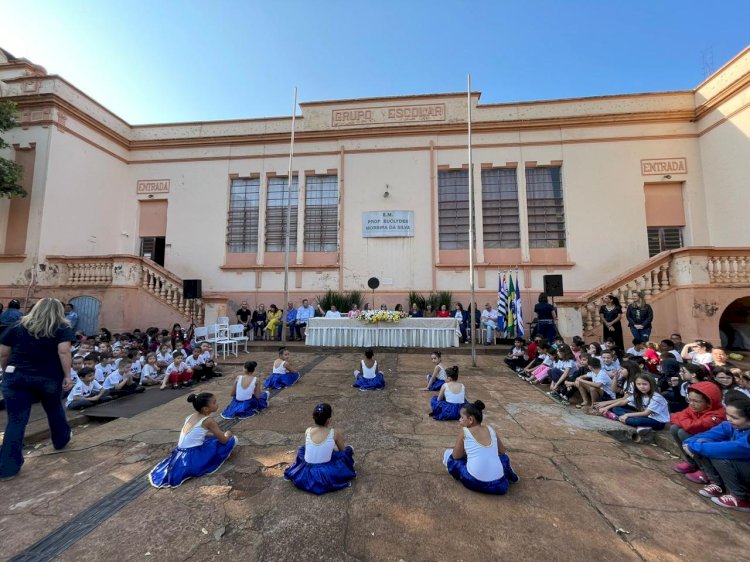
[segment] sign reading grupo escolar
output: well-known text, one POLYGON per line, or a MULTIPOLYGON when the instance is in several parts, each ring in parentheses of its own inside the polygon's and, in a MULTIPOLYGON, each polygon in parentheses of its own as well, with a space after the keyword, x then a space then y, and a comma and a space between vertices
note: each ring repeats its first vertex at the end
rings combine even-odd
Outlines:
POLYGON ((362 216, 362 237, 414 237, 414 211, 374 211, 372 212, 364 212, 362 216))

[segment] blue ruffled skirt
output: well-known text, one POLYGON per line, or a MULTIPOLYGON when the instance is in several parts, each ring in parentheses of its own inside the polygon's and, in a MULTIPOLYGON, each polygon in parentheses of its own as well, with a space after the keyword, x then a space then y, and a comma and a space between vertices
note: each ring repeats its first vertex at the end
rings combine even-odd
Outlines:
POLYGON ((382 372, 378 372, 376 376, 372 378, 366 378, 362 376, 358 376, 352 386, 359 389, 363 391, 383 389, 385 386, 384 377, 382 372))
POLYGON ((214 437, 207 437, 202 445, 189 448, 175 448, 167 458, 162 461, 150 472, 148 477, 152 486, 159 488, 176 487, 182 484, 186 480, 212 473, 219 469, 229 456, 237 443, 237 439, 233 435, 227 443, 223 444, 214 437))
POLYGON ((342 451, 333 451, 331 460, 325 463, 307 463, 304 458, 305 446, 299 448, 297 456, 293 464, 284 471, 284 478, 291 481, 297 488, 318 495, 344 488, 351 485, 351 480, 357 476, 354 468, 353 449, 349 445, 342 451))
POLYGON ((264 380, 263 387, 267 389, 271 388, 276 389, 281 389, 295 384, 300 377, 300 374, 296 372, 290 372, 284 374, 274 373, 272 374, 264 380))
POLYGON ((235 397, 220 415, 225 419, 231 419, 238 418, 243 419, 251 417, 257 414, 262 410, 268 407, 268 392, 262 392, 259 398, 252 397, 248 400, 242 401, 238 401, 235 397))
MULTIPOLYGON (((430 391, 439 391, 441 387, 445 384, 445 380, 437 379, 428 387, 430 391)), ((429 383, 429 381, 432 375, 428 375, 427 374, 426 379, 429 383)))
POLYGON ((444 454, 444 462, 448 471, 454 478, 458 480, 467 488, 476 492, 499 495, 503 495, 508 492, 509 482, 517 482, 519 478, 512 468, 509 459, 507 455, 499 455, 504 471, 504 475, 499 479, 493 481, 485 482, 477 479, 468 472, 466 458, 455 460, 452 455, 452 449, 447 449, 444 454))
POLYGON ((460 410, 469 402, 459 403, 450 403, 444 400, 438 400, 438 396, 433 396, 431 399, 431 405, 432 411, 430 415, 436 420, 446 421, 453 420, 458 420, 460 417, 460 410))

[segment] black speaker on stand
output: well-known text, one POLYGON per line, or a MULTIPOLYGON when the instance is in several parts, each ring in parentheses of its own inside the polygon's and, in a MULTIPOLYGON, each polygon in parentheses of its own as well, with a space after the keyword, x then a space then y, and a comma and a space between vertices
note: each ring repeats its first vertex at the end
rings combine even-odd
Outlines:
POLYGON ((183 282, 183 298, 190 301, 190 323, 193 324, 194 316, 194 309, 195 299, 202 298, 202 281, 199 279, 185 279, 183 282))
POLYGON ((544 289, 544 293, 549 297, 556 297, 563 296, 563 280, 562 275, 544 275, 543 278, 544 289))
POLYGON ((367 283, 369 288, 372 290, 373 294, 373 300, 372 305, 373 311, 375 308, 375 291, 379 286, 380 283, 378 278, 374 277, 370 277, 372 278, 369 278, 367 283))

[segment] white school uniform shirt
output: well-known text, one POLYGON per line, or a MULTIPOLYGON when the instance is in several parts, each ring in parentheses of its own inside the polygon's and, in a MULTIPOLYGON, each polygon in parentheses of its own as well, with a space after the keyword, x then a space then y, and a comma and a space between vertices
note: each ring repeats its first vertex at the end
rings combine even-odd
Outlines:
POLYGON ((72 368, 71 368, 70 372, 74 385, 79 381, 79 379, 76 371, 72 368))
POLYGON ((640 357, 644 356, 646 348, 641 349, 640 351, 635 349, 635 347, 630 347, 632 348, 627 349, 626 354, 628 354, 634 356, 640 356, 640 357))
POLYGON ((215 363, 215 360, 210 351, 204 351, 206 352, 202 352, 200 356, 203 362, 206 363, 209 361, 214 361, 215 363))
POLYGON ((83 398, 88 398, 99 393, 103 387, 95 380, 93 380, 90 385, 86 385, 80 378, 68 396, 66 404, 69 405, 74 399, 83 398))
POLYGON ((608 374, 603 370, 605 369, 600 369, 598 373, 591 371, 590 373, 592 377, 592 382, 597 383, 601 383, 603 392, 611 399, 615 399, 615 395, 612 389, 612 380, 608 374))
POLYGON ((161 352, 157 352, 156 356, 158 362, 163 362, 169 364, 173 363, 173 358, 171 352, 167 352, 166 354, 162 354, 161 352))
POLYGON ((110 366, 103 366, 100 364, 95 364, 95 380, 100 384, 104 382, 107 376, 111 373, 111 369, 107 368, 110 366))
POLYGON ((523 357, 526 355, 526 351, 523 347, 519 348, 518 348, 514 346, 511 351, 511 355, 516 358, 523 357))
MULTIPOLYGON (((668 408, 668 404, 665 398, 660 393, 654 393, 651 398, 645 397, 643 399, 643 407, 651 412, 648 417, 660 422, 667 423, 670 421, 670 414, 668 408)), ((631 396, 628 401, 628 405, 634 408, 636 408, 635 397, 631 396)))
POLYGON ((691 359, 691 363, 698 365, 710 365, 713 361, 713 357, 711 353, 703 353, 691 352, 689 355, 691 359))
POLYGON ((131 368, 131 372, 133 375, 134 380, 140 379, 140 375, 142 371, 143 366, 139 359, 137 360, 132 362, 131 368))
POLYGON ((327 318, 341 318, 341 313, 338 311, 334 311, 328 310, 330 311, 327 311, 324 317, 327 318))
POLYGON ((620 369, 619 364, 616 364, 614 360, 613 363, 607 366, 603 361, 601 364, 601 371, 605 372, 609 377, 613 377, 620 369))
POLYGON ((104 382, 103 387, 107 390, 113 389, 125 379, 117 370, 108 375, 104 382))
POLYGON ((158 376, 158 368, 154 367, 149 364, 145 364, 141 370, 140 379, 141 383, 146 380, 153 381, 157 381, 159 377, 158 376))
POLYGON ((205 361, 203 355, 199 355, 197 358, 191 355, 186 358, 184 362, 192 369, 198 366, 201 366, 205 364, 205 361))
POLYGON ((539 358, 542 360, 542 364, 545 366, 552 368, 554 364, 554 362, 552 356, 548 354, 541 354, 539 358))
POLYGON ((168 366, 165 371, 165 376, 167 377, 173 373, 178 372, 176 373, 181 373, 185 372, 188 368, 185 362, 181 362, 178 368, 174 363, 173 363, 168 366))
POLYGON ((179 351, 182 355, 184 360, 185 359, 186 359, 188 355, 185 349, 183 348, 179 350, 173 350, 175 351, 179 351))
POLYGON ((576 364, 575 360, 559 360, 555 362, 554 367, 564 372, 566 369, 570 369, 572 373, 572 371, 576 369, 576 364))
POLYGON ((679 362, 679 363, 683 363, 684 361, 681 355, 678 351, 673 349, 674 350, 670 350, 670 353, 674 356, 675 360, 679 362))

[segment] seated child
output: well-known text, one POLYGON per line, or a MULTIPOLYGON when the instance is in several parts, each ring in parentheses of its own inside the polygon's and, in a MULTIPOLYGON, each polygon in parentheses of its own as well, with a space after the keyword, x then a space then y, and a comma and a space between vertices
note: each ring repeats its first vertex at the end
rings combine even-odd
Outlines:
POLYGON ((163 381, 165 374, 160 374, 157 362, 156 352, 149 352, 146 356, 146 362, 141 369, 140 384, 144 386, 149 386, 159 384, 163 381))
POLYGON ((750 397, 750 371, 746 370, 747 371, 740 371, 736 376, 738 383, 737 389, 735 389, 749 397, 750 397))
POLYGON ((179 351, 173 352, 173 361, 167 368, 160 389, 163 390, 171 383, 172 389, 179 389, 180 386, 185 387, 191 386, 193 373, 183 360, 182 355, 179 351))
POLYGON ((582 398, 582 403, 577 405, 576 408, 587 408, 598 401, 614 399, 616 398, 615 394, 612 390, 612 380, 608 374, 601 368, 601 361, 595 357, 590 357, 588 360, 589 373, 576 379, 574 385, 578 390, 582 398))
POLYGON ((98 354, 98 362, 95 367, 95 378, 98 383, 103 384, 106 378, 114 369, 112 355, 108 352, 104 352, 98 354))
POLYGON ((528 364, 529 360, 525 346, 525 340, 518 336, 514 341, 514 346, 510 351, 504 360, 505 364, 515 372, 523 369, 528 364))
POLYGON ((149 480, 152 486, 159 488, 178 486, 188 479, 212 473, 219 469, 237 444, 237 439, 228 431, 223 433, 214 419, 209 416, 219 409, 214 394, 204 392, 199 394, 190 394, 187 398, 197 412, 188 416, 185 421, 176 447, 169 456, 158 464, 149 474, 149 480))
POLYGON ((104 389, 109 392, 109 395, 116 398, 145 391, 145 387, 140 385, 133 380, 133 375, 131 371, 132 365, 129 358, 121 358, 118 369, 107 376, 103 385, 104 389))
POLYGON ((157 365, 161 372, 165 372, 167 367, 173 362, 173 357, 171 348, 169 343, 162 343, 159 348, 158 352, 156 353, 157 361, 157 365))
POLYGON ((534 368, 526 379, 530 384, 535 385, 545 381, 548 379, 548 373, 558 359, 558 353, 557 349, 550 347, 545 353, 541 353, 539 357, 542 361, 541 364, 534 368))
POLYGON ((558 360, 554 363, 552 368, 549 370, 548 375, 552 382, 550 386, 550 390, 547 394, 555 400, 562 400, 563 396, 559 392, 564 386, 565 381, 573 375, 577 369, 577 365, 570 347, 563 345, 558 350, 558 360))
MULTIPOLYGON (((524 366, 524 368, 516 372, 521 379, 528 381, 531 376, 532 371, 543 364, 544 364, 545 359, 548 359, 550 353, 551 345, 545 342, 540 342, 537 347, 536 357, 530 360, 528 364, 524 366)), ((553 363, 550 358, 549 363, 550 368, 553 363)))
MULTIPOLYGON (((722 393, 718 386, 709 380, 693 384, 688 387, 688 407, 671 415, 670 420, 670 432, 673 438, 681 449, 685 440, 697 434, 711 429, 726 419, 726 412, 722 402, 722 393)), ((702 483, 708 483, 707 477, 704 473, 697 474, 700 470, 694 459, 683 451, 684 460, 673 467, 675 471, 684 474, 692 481, 702 483)))
POLYGON ((427 384, 428 385, 421 390, 428 391, 438 391, 445 382, 447 377, 446 376, 445 369, 442 363, 441 352, 437 351, 433 351, 430 357, 434 367, 431 374, 426 375, 427 384))
POLYGON ((724 367, 714 367, 713 372, 714 382, 721 388, 723 400, 725 398, 728 392, 737 386, 734 374, 730 368, 724 367))
POLYGON ((294 367, 289 360, 290 354, 286 347, 280 347, 278 351, 278 357, 273 364, 272 374, 264 380, 263 387, 267 389, 281 389, 294 384, 299 380, 300 376, 298 372, 294 371, 294 367))
POLYGON ((354 371, 355 381, 352 386, 358 388, 362 391, 383 389, 385 385, 383 373, 379 371, 377 362, 374 358, 374 353, 372 349, 365 350, 365 359, 360 362, 359 370, 354 371))
POLYGON ((284 471, 284 478, 291 481, 299 489, 319 495, 344 488, 351 485, 351 480, 357 476, 354 467, 353 450, 351 446, 346 446, 344 437, 342 433, 330 427, 332 419, 332 409, 329 404, 321 403, 314 408, 313 419, 316 425, 307 429, 305 435, 305 445, 299 448, 295 462, 284 471))
POLYGON ((677 386, 673 386, 670 390, 666 391, 664 395, 668 402, 671 413, 683 410, 687 405, 686 399, 688 386, 705 380, 709 380, 709 372, 702 366, 689 363, 682 363, 680 366, 680 374, 683 381, 677 386))
POLYGON ((590 356, 588 352, 582 351, 579 355, 576 361, 576 370, 569 374, 563 384, 557 387, 556 391, 561 400, 564 405, 569 405, 571 399, 577 391, 575 384, 576 379, 589 373, 588 362, 590 356))
POLYGON ((193 382, 198 382, 202 379, 207 377, 208 370, 205 365, 205 357, 202 350, 199 346, 194 346, 191 353, 186 359, 184 363, 193 371, 193 382))
POLYGON ((249 361, 244 363, 244 374, 236 377, 232 392, 232 400, 221 414, 221 418, 228 419, 238 418, 243 419, 251 417, 268 407, 268 402, 269 394, 267 391, 261 392, 261 385, 258 384, 255 372, 257 365, 256 361, 249 361))
POLYGON ((71 378, 74 385, 78 380, 78 373, 84 366, 84 361, 83 357, 79 355, 75 355, 72 359, 71 368, 71 378))
POLYGON ((727 396, 726 416, 727 420, 707 431, 688 438, 683 442, 683 449, 707 476, 709 484, 699 491, 700 495, 708 498, 721 507, 750 512, 750 399, 737 391, 731 391, 727 396))
POLYGON ((658 344, 654 342, 646 342, 643 356, 646 367, 650 372, 656 376, 660 371, 659 367, 661 362, 661 355, 658 344))
POLYGON ((83 367, 78 373, 78 381, 68 395, 66 403, 66 408, 72 410, 78 410, 92 406, 105 401, 111 400, 104 389, 95 379, 95 373, 94 369, 87 367, 83 367))
POLYGON ((463 427, 452 450, 446 449, 443 456, 443 462, 450 474, 467 488, 478 492, 501 495, 508 491, 509 483, 520 480, 511 467, 505 447, 491 426, 482 426, 484 403, 478 400, 461 408, 459 423, 463 427))
POLYGON ((216 377, 222 377, 223 373, 219 370, 216 359, 213 353, 212 345, 208 342, 203 341, 200 345, 201 353, 201 359, 202 357, 204 367, 201 374, 207 379, 210 379, 216 377))
POLYGON ((432 410, 429 415, 434 419, 443 421, 450 420, 460 420, 460 410, 468 403, 465 398, 465 388, 463 384, 457 382, 459 371, 457 365, 446 369, 447 382, 440 388, 439 395, 431 397, 431 406, 432 410))
POLYGON ((629 426, 636 427, 639 434, 647 433, 653 429, 662 430, 669 421, 669 414, 667 401, 658 393, 656 382, 652 375, 646 372, 641 372, 636 377, 632 395, 628 398, 626 406, 615 406, 603 414, 610 419, 617 420, 629 426))

